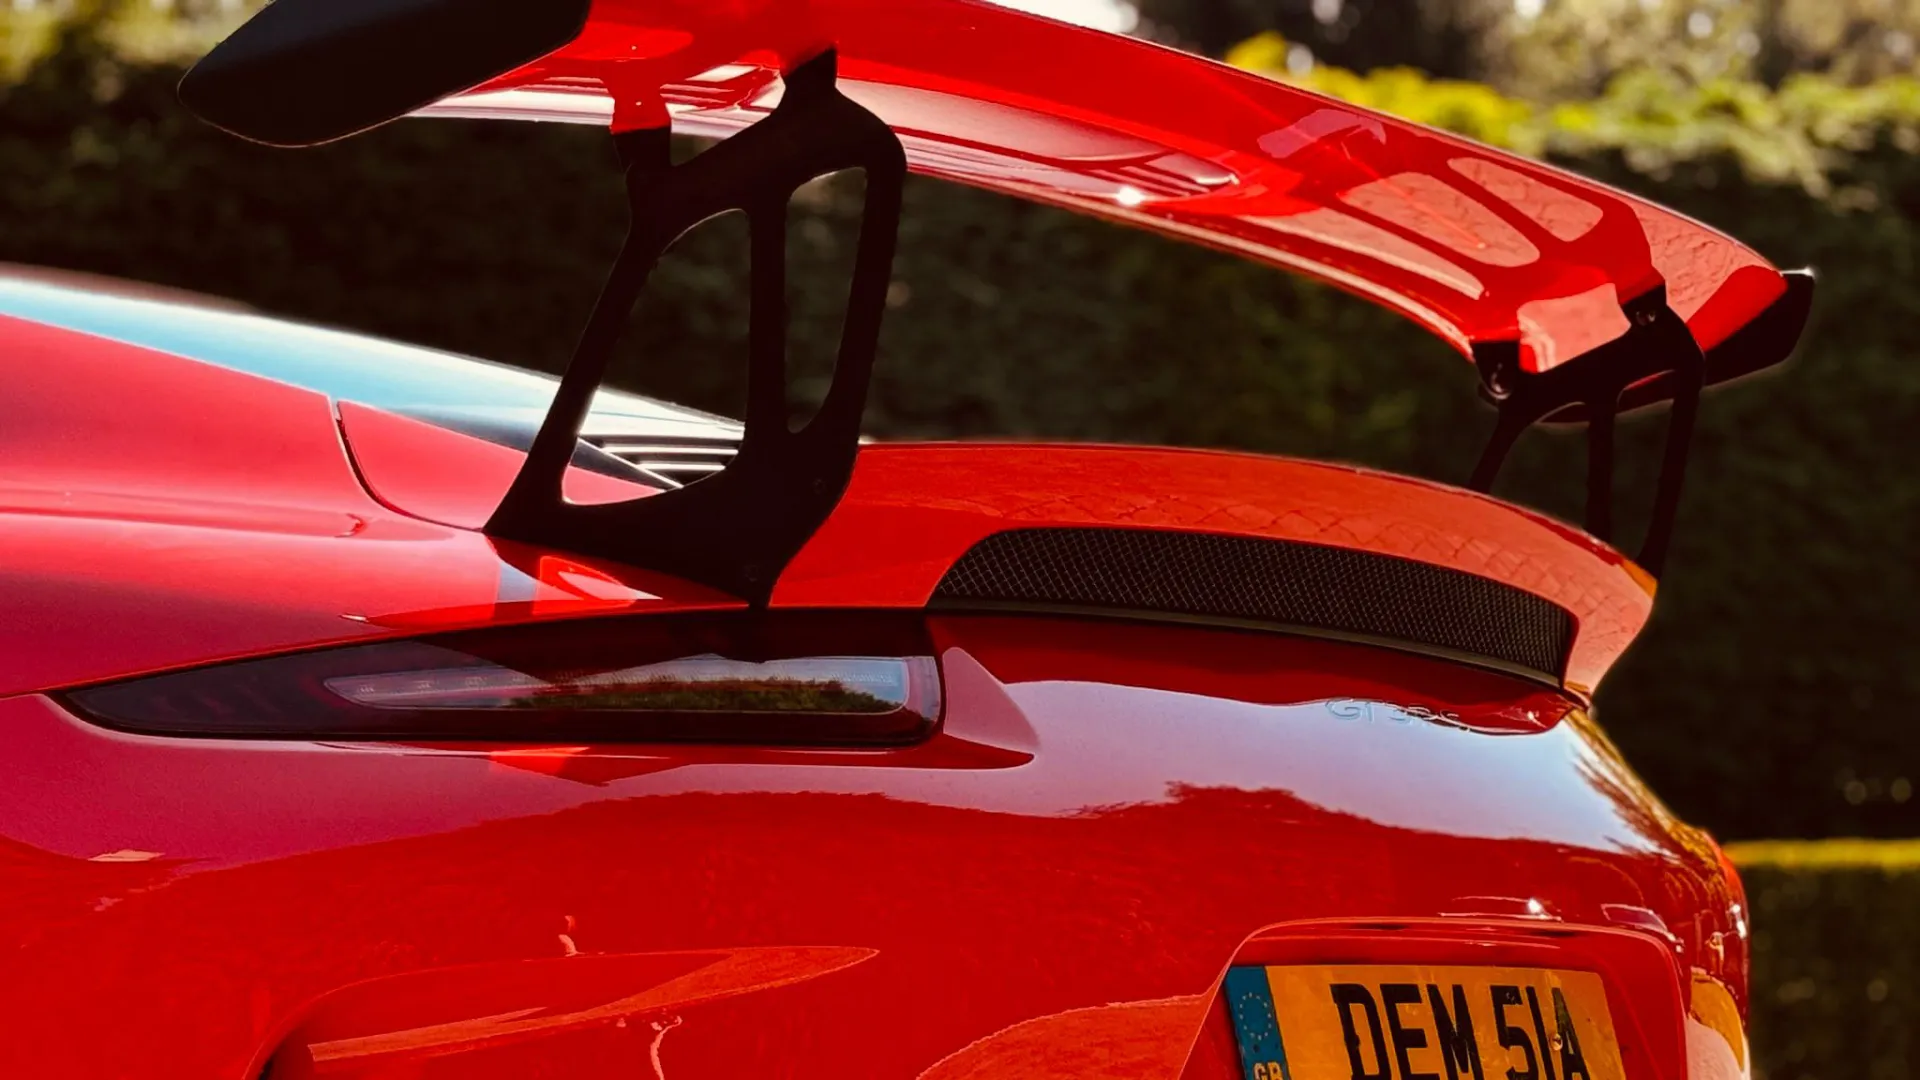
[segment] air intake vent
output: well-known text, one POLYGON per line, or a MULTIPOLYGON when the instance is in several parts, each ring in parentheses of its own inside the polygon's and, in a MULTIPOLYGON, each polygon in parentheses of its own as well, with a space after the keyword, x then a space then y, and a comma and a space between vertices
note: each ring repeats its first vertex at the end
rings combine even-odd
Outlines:
POLYGON ((1475 575, 1389 555, 1284 540, 1151 530, 1088 528, 1038 528, 997 533, 974 546, 945 574, 934 595, 933 606, 946 610, 1096 611, 1278 628, 1404 646, 1559 682, 1574 633, 1572 614, 1535 594, 1475 575))
POLYGON ((724 469, 738 453, 738 442, 726 440, 670 437, 597 437, 587 436, 587 440, 609 454, 627 462, 670 488, 683 487, 724 469))

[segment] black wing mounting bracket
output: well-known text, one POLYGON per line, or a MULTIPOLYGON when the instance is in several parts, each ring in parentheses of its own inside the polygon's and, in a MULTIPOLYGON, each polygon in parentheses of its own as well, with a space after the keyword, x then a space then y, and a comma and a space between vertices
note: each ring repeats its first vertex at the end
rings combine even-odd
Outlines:
POLYGON ((1588 481, 1586 527, 1596 538, 1611 542, 1613 530, 1614 421, 1619 413, 1671 400, 1666 444, 1653 507, 1637 562, 1656 578, 1663 570, 1673 534, 1702 391, 1707 384, 1752 374, 1785 361, 1800 340, 1811 310, 1815 281, 1811 270, 1786 271, 1784 292, 1756 317, 1703 355, 1684 320, 1669 308, 1664 285, 1622 306, 1630 328, 1616 340, 1539 374, 1522 370, 1517 342, 1492 342, 1473 349, 1484 395, 1498 407, 1499 420, 1468 484, 1474 490, 1489 492, 1507 456, 1522 434, 1535 423, 1588 424, 1588 481))
POLYGON ((672 573, 764 606, 777 578, 837 505, 850 481, 892 267, 906 167, 904 151, 888 124, 838 91, 831 49, 797 66, 786 78, 782 99, 769 115, 680 165, 670 163, 670 129, 662 127, 616 135, 632 209, 631 227, 524 465, 484 530, 489 534, 672 573), (654 267, 676 239, 702 222, 736 210, 748 221, 750 253, 747 411, 742 446, 727 468, 690 486, 624 502, 582 505, 565 500, 561 486, 594 394, 600 387, 619 338, 654 267), (833 382, 813 418, 800 430, 789 429, 787 381, 786 215, 793 193, 812 179, 855 168, 865 172, 864 209, 833 382))
POLYGON ((1659 379, 1672 401, 1664 455, 1651 516, 1636 562, 1656 577, 1662 572, 1676 520, 1693 431, 1706 378, 1706 360, 1685 321, 1668 306, 1663 285, 1622 306, 1630 327, 1617 339, 1545 372, 1522 371, 1517 342, 1497 342, 1474 349, 1484 392, 1498 407, 1498 421, 1468 484, 1474 491, 1489 492, 1512 448, 1527 429, 1542 421, 1583 416, 1587 426, 1587 465, 1586 530, 1598 539, 1611 542, 1613 531, 1614 431, 1616 417, 1629 390, 1659 379))

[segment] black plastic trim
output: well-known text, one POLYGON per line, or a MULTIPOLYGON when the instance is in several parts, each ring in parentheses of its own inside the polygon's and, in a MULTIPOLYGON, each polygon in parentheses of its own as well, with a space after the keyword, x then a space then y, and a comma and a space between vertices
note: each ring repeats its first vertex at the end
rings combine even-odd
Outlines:
POLYGON ((681 165, 670 164, 670 131, 656 128, 619 136, 634 216, 631 229, 520 474, 486 526, 487 533, 675 574, 764 606, 779 574, 838 504, 851 475, 891 272, 906 166, 904 150, 887 124, 837 91, 834 55, 830 50, 798 66, 786 79, 784 96, 769 116, 681 165), (562 498, 562 480, 584 421, 628 318, 655 264, 674 241, 699 223, 732 210, 747 215, 751 247, 748 397, 746 422, 738 453, 724 470, 687 487, 628 502, 579 506, 562 498), (865 172, 865 206, 833 383, 812 419, 797 432, 788 428, 785 217, 793 192, 818 177, 856 168, 865 172))
POLYGON ((1525 431, 1549 417, 1579 407, 1588 421, 1586 530, 1598 539, 1611 542, 1613 531, 1614 430, 1617 413, 1628 389, 1662 378, 1673 398, 1666 448, 1649 525, 1637 561, 1652 575, 1661 573, 1674 529, 1707 364, 1685 321, 1667 305, 1664 285, 1623 306, 1630 328, 1621 337, 1544 372, 1525 372, 1518 367, 1518 347, 1475 350, 1485 390, 1499 408, 1497 423, 1467 484, 1479 492, 1490 492, 1510 452, 1525 431))
POLYGON ((74 716, 108 730, 149 737, 316 741, 551 743, 693 743, 812 747, 887 747, 917 745, 935 733, 942 715, 937 653, 920 611, 809 609, 798 611, 693 611, 517 623, 287 652, 168 671, 67 689, 54 695, 74 716), (460 671, 479 662, 540 677, 555 673, 572 676, 704 655, 752 662, 804 657, 900 659, 915 669, 923 696, 889 712, 774 712, 659 708, 374 708, 327 690, 329 679, 460 671))
POLYGON ((380 125, 538 59, 572 42, 585 28, 591 0, 274 0, 201 59, 181 80, 178 94, 185 105, 208 123, 246 139, 278 146, 311 146, 343 138, 380 125))
MULTIPOLYGON (((1787 290, 1747 324, 1705 353, 1705 384, 1710 387, 1745 377, 1788 361, 1800 341, 1809 318, 1816 285, 1815 274, 1807 268, 1782 272, 1787 290)), ((1665 403, 1675 396, 1672 375, 1663 373, 1630 387, 1622 394, 1616 411, 1623 414, 1665 403)), ((1588 414, 1583 404, 1576 402, 1543 419, 1541 423, 1554 425, 1586 423, 1588 414)))

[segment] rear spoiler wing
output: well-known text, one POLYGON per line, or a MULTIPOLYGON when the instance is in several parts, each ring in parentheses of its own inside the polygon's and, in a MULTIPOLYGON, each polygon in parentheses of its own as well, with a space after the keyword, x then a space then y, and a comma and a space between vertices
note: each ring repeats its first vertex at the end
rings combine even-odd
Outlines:
POLYGON ((1613 419, 1620 410, 1672 400, 1666 457, 1639 562, 1657 575, 1668 551, 1702 387, 1781 362, 1794 347, 1810 306, 1811 276, 1783 274, 1739 242, 1643 200, 1534 162, 1145 43, 1084 31, 972 0, 767 0, 746 10, 652 0, 275 0, 207 56, 181 82, 182 101, 208 121, 243 137, 286 147, 331 141, 423 109, 457 106, 467 115, 580 115, 609 123, 626 169, 633 224, 522 472, 486 531, 676 574, 764 606, 783 570, 832 513, 849 483, 892 259, 904 175, 911 168, 1193 240, 1332 281, 1416 320, 1470 356, 1500 417, 1469 486, 1488 491, 1520 434, 1537 422, 1586 422, 1589 431, 1588 532, 1612 536, 1613 419), (728 209, 746 212, 752 228, 749 406, 742 451, 729 468, 700 484, 627 503, 581 507, 562 499, 559 486, 586 408, 653 264, 680 233, 728 209), (784 212, 792 193, 810 179, 854 167, 867 172, 867 195, 853 283, 833 385, 813 422, 791 433, 785 416, 784 212), (667 140, 674 127, 732 136, 689 162, 670 164, 667 140))

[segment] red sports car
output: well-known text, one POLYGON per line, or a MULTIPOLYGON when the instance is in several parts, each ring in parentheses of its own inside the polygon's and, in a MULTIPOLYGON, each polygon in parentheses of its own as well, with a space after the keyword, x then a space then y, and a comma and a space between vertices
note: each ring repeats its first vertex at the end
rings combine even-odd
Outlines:
POLYGON ((1593 689, 1649 617, 1703 387, 1783 360, 1806 319, 1811 283, 1699 223, 1570 174, 1190 56, 966 0, 277 0, 200 63, 181 86, 188 107, 239 136, 287 146, 326 142, 411 113, 593 122, 610 127, 632 195, 632 232, 563 379, 260 317, 232 307, 7 278, 0 289, 0 1075, 11 1077, 526 1077, 1301 1080, 1728 1080, 1746 1075, 1747 934, 1738 879, 1708 836, 1674 819, 1635 778, 1588 715, 1593 689), (908 170, 1066 207, 1316 276, 1395 309, 1456 345, 1494 410, 1489 448, 1462 489, 1335 465, 1223 453, 1112 447, 863 444, 859 428, 908 170), (740 424, 600 388, 609 354, 655 260, 687 228, 732 211, 751 223, 749 405, 740 424), (849 168, 865 172, 865 212, 833 388, 806 426, 789 427, 785 378, 785 207, 801 184, 849 168), (1486 495, 1519 433, 1538 422, 1585 424, 1590 462, 1584 529, 1486 495), (1635 555, 1610 547, 1615 414, 1670 402, 1667 460, 1635 555), (675 164, 670 132, 719 140, 675 164))

